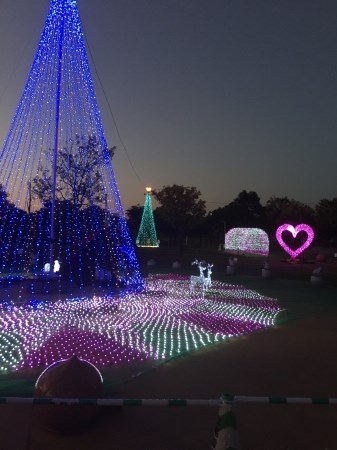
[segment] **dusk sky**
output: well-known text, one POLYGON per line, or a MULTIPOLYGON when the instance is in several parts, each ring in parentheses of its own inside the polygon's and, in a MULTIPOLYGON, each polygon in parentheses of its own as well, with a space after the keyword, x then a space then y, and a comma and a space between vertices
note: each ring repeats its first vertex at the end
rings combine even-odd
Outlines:
MULTIPOLYGON (((256 191, 263 204, 272 196, 285 196, 314 206, 321 198, 337 198, 337 0, 77 0, 85 34, 94 60, 89 56, 97 96, 109 146, 117 145, 118 151, 112 160, 124 208, 139 203, 143 206, 145 185, 158 189, 165 185, 179 184, 198 187, 210 210, 229 204, 243 189, 256 191), (117 132, 108 104, 118 126, 117 132)), ((0 0, 0 53, 1 57, 0 84, 0 141, 4 140, 26 80, 50 5, 49 0, 0 0)))

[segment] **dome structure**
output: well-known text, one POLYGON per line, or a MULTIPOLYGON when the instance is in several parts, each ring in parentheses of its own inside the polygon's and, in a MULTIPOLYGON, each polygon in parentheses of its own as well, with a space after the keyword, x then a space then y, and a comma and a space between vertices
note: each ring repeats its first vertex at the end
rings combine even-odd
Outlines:
MULTIPOLYGON (((95 366, 88 362, 74 356, 66 360, 58 361, 50 366, 42 372, 37 381, 35 387, 34 397, 39 398, 98 398, 103 396, 103 380, 101 374, 95 366)), ((67 434, 80 431, 94 421, 97 415, 98 411, 97 407, 90 405, 64 405, 42 405, 38 407, 39 418, 45 428, 55 432, 67 434)))

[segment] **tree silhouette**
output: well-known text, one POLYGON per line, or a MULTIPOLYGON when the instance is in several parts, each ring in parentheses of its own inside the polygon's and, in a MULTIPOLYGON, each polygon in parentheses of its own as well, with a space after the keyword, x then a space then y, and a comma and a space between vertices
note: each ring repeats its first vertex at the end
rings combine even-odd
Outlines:
POLYGON ((280 225, 284 223, 289 223, 295 225, 301 223, 305 223, 312 224, 314 221, 314 210, 309 206, 293 199, 289 199, 288 197, 278 197, 272 196, 266 203, 266 215, 269 226, 270 231, 272 231, 280 225))
POLYGON ((188 187, 175 184, 171 186, 165 186, 159 190, 153 190, 153 194, 160 205, 157 209, 158 214, 175 230, 178 236, 179 245, 182 246, 183 240, 187 233, 198 225, 204 217, 206 212, 205 201, 201 199, 201 192, 194 187, 188 187))
MULTIPOLYGON (((61 201, 70 201, 75 208, 79 210, 85 206, 89 206, 95 204, 104 204, 106 196, 105 189, 102 182, 101 168, 107 160, 113 157, 116 147, 102 151, 99 146, 99 142, 95 136, 91 136, 86 140, 77 135, 75 141, 70 140, 68 146, 58 150, 57 155, 56 178, 56 200, 61 201)), ((52 199, 52 180, 51 165, 44 167, 40 164, 38 169, 38 173, 28 185, 34 195, 44 204, 52 199)), ((49 148, 47 158, 50 161, 53 157, 54 150, 49 148)))
POLYGON ((224 212, 227 228, 238 227, 260 227, 263 223, 264 209, 260 202, 260 198, 255 191, 250 191, 242 190, 235 199, 224 208, 224 212))
POLYGON ((337 244, 337 196, 331 200, 325 199, 321 199, 318 203, 315 208, 317 230, 321 238, 321 242, 325 244, 337 244))
POLYGON ((127 222, 130 230, 135 239, 136 237, 139 229, 139 225, 141 221, 143 212, 143 207, 139 204, 131 206, 128 210, 127 208, 126 212, 127 222))

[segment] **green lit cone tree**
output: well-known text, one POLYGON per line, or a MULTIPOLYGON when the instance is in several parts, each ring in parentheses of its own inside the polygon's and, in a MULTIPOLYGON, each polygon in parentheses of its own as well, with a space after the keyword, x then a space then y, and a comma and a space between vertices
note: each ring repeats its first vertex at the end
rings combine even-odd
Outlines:
POLYGON ((144 207, 140 226, 136 241, 137 247, 159 247, 159 242, 157 238, 152 206, 152 189, 147 186, 146 190, 144 207))

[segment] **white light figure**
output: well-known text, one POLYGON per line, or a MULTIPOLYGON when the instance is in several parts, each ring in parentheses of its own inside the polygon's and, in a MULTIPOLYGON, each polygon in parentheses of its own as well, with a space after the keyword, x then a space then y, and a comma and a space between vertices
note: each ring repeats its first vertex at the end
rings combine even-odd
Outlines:
POLYGON ((311 274, 310 282, 312 286, 321 286, 323 283, 322 271, 322 267, 318 267, 312 271, 312 276, 311 274))
POLYGON ((204 271, 206 268, 207 267, 203 267, 202 262, 200 262, 197 260, 196 260, 191 263, 193 265, 198 265, 199 270, 200 274, 199 276, 193 276, 193 274, 190 278, 191 290, 194 290, 194 287, 199 284, 199 285, 203 285, 204 281, 204 271))
POLYGON ((268 270, 272 269, 271 268, 270 265, 266 260, 263 264, 263 269, 268 270))
POLYGON ((315 269, 312 271, 312 274, 318 276, 322 275, 322 267, 319 267, 315 269))
POLYGON ((268 261, 264 261, 261 273, 263 279, 264 278, 270 278, 271 276, 271 267, 268 261))
POLYGON ((54 263, 54 267, 53 271, 54 273, 59 272, 60 268, 60 264, 58 260, 55 260, 54 263))
MULTIPOLYGON (((60 264, 58 260, 55 260, 54 262, 53 273, 59 272, 60 268, 60 264)), ((43 268, 44 273, 50 273, 50 263, 46 263, 44 266, 44 270, 43 268)))
POLYGON ((196 260, 192 262, 192 265, 198 265, 199 270, 200 274, 199 276, 193 276, 193 274, 190 278, 190 291, 194 291, 195 286, 200 285, 202 286, 202 294, 204 298, 204 291, 211 287, 211 276, 212 272, 211 269, 213 266, 213 264, 209 264, 205 265, 205 261, 200 261, 196 260), (207 277, 205 277, 204 272, 207 268, 207 277))
POLYGON ((233 258, 231 255, 228 260, 228 264, 226 268, 226 273, 229 274, 234 274, 236 273, 237 263, 237 258, 233 258))
POLYGON ((204 289, 207 290, 211 287, 211 277, 213 264, 208 264, 207 267, 207 277, 204 278, 204 283, 203 281, 204 287, 204 289))

